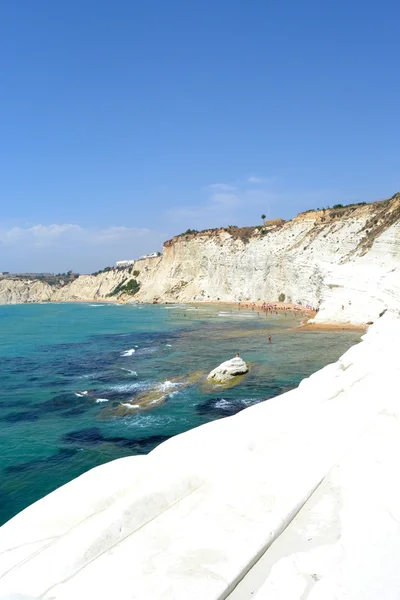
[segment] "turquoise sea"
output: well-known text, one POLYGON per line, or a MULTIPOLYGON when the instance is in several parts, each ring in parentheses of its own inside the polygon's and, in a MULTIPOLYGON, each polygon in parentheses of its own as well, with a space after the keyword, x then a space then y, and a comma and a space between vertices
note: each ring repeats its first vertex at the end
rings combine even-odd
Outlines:
POLYGON ((0 306, 0 524, 46 494, 92 467, 123 456, 147 453, 167 438, 209 421, 231 415, 253 404, 267 400, 296 386, 303 378, 337 358, 361 338, 358 332, 315 332, 294 330, 300 317, 277 315, 268 315, 230 305, 158 306, 79 303, 0 306), (204 385, 204 375, 187 385, 193 373, 206 373, 223 361, 233 357, 237 351, 250 364, 250 372, 238 386, 225 390, 219 387, 212 389, 204 385), (163 404, 142 412, 130 410, 123 416, 118 415, 118 407, 140 394, 163 384, 168 393, 170 380, 179 377, 180 385, 172 387, 163 404))

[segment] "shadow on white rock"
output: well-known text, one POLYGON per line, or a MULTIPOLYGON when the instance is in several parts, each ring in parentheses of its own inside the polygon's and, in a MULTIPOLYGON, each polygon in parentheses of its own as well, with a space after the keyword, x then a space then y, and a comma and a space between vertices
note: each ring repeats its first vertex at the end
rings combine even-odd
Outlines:
POLYGON ((229 384, 233 382, 237 377, 246 374, 249 370, 247 364, 239 356, 224 362, 217 367, 209 373, 207 377, 208 381, 217 384, 229 384))

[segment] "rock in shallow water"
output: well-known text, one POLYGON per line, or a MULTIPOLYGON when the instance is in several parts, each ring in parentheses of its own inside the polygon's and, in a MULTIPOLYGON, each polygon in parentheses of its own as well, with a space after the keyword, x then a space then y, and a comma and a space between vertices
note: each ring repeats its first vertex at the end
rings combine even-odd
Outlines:
POLYGON ((248 372, 248 368, 246 363, 239 357, 234 358, 224 362, 217 367, 209 373, 207 379, 214 383, 223 384, 231 382, 235 377, 242 375, 248 372))

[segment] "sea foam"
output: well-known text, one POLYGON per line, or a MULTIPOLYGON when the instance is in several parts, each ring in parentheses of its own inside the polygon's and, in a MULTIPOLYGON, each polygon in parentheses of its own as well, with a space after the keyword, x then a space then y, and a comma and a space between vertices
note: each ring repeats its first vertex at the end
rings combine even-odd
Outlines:
POLYGON ((127 350, 122 353, 121 356, 123 357, 127 357, 132 355, 137 351, 133 348, 128 350, 127 350))

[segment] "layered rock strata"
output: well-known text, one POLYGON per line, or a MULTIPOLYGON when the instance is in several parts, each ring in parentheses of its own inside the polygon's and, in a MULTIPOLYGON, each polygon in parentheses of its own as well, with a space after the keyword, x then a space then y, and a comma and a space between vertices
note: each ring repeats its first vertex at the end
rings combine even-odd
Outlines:
POLYGON ((400 336, 400 313, 388 311, 371 327, 361 343, 352 347, 337 361, 301 382, 298 388, 226 419, 212 422, 164 442, 148 455, 124 458, 93 469, 24 510, 0 529, 0 598, 56 600, 111 599, 209 600, 257 598, 300 600, 306 596, 317 600, 397 598, 400 585, 399 505, 400 429, 398 340, 400 336))
POLYGON ((91 301, 114 300, 127 302, 266 301, 277 301, 281 293, 289 301, 320 308, 316 322, 345 322, 362 324, 374 321, 386 308, 399 308, 400 254, 400 195, 396 194, 391 200, 336 210, 312 211, 301 214, 291 221, 278 223, 265 229, 243 228, 218 229, 178 236, 166 242, 161 257, 139 260, 127 269, 116 269, 94 276, 82 276, 70 284, 55 290, 38 282, 30 288, 26 282, 0 280, 0 303, 51 301, 91 301), (138 271, 137 280, 141 288, 133 297, 119 290, 138 271))

